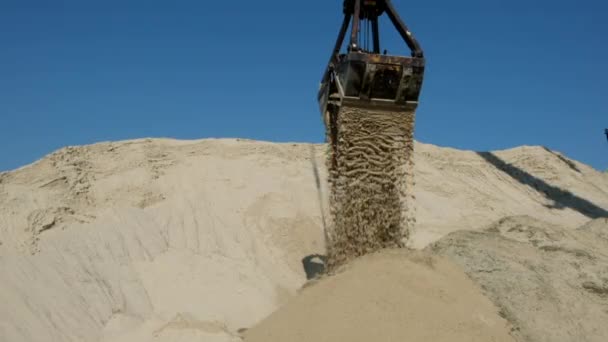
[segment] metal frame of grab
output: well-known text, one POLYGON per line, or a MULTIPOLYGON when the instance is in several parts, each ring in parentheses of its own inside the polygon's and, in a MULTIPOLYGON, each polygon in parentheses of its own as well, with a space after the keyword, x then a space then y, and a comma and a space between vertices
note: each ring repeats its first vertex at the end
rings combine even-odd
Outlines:
POLYGON ((329 106, 333 113, 344 103, 360 107, 368 107, 404 110, 408 111, 415 110, 422 86, 425 64, 424 53, 418 42, 397 13, 390 0, 345 0, 343 6, 344 18, 330 60, 323 76, 318 96, 321 111, 325 116, 329 106), (385 12, 411 52, 411 57, 389 55, 380 53, 380 36, 378 20, 385 12), (351 29, 350 41, 345 53, 340 53, 350 25, 351 29), (361 38, 362 20, 367 26, 367 36, 361 38), (371 40, 369 36, 370 27, 372 35, 371 40))

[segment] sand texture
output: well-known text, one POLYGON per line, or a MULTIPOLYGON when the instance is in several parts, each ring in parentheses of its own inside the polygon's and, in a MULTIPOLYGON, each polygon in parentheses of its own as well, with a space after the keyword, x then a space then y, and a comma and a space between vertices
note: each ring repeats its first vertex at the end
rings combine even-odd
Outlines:
MULTIPOLYGON (((329 219, 325 145, 281 144, 228 139, 224 140, 179 141, 166 139, 144 139, 64 148, 26 167, 0 174, 0 341, 103 341, 239 341, 241 328, 250 328, 296 296, 297 292, 319 267, 312 256, 325 253, 324 231, 329 219)), ((569 233, 594 219, 608 215, 608 176, 558 153, 537 146, 487 153, 455 150, 417 143, 415 148, 416 200, 416 225, 410 232, 409 246, 421 249, 453 232, 464 230, 481 231, 507 216, 526 215, 569 233)), ((599 303, 604 293, 601 268, 606 266, 597 247, 576 245, 596 257, 586 258, 550 249, 537 251, 527 242, 514 242, 502 237, 506 250, 518 251, 512 245, 529 248, 532 261, 520 259, 515 251, 509 260, 526 270, 526 263, 535 265, 538 279, 545 277, 543 267, 552 271, 551 257, 572 258, 589 277, 573 278, 568 284, 599 303)), ((560 326, 574 335, 606 317, 575 306, 559 313, 573 323, 560 326)), ((472 277, 500 310, 504 307, 481 277, 472 277)), ((605 236, 605 230, 595 221, 589 229, 599 236, 605 236)), ((443 253, 470 273, 456 253, 443 253)), ((534 291, 516 287, 512 290, 534 295, 534 291)), ((417 311, 406 307, 402 315, 412 315, 417 311)), ((563 243, 579 241, 567 234, 563 243)))
POLYGON ((514 325, 514 334, 519 341, 550 342, 584 341, 601 342, 608 338, 608 261, 608 219, 597 219, 577 229, 567 229, 525 216, 504 219, 480 232, 456 232, 441 240, 429 249, 453 260, 466 270, 470 277, 482 286, 484 292, 501 308, 501 314, 514 325))
POLYGON ((509 334, 510 328, 508 323, 498 315, 498 309, 482 295, 474 283, 452 262, 421 252, 408 252, 404 250, 389 250, 365 256, 348 265, 342 272, 305 288, 298 297, 245 334, 245 341, 252 342, 306 341, 327 342, 333 341, 356 342, 379 341, 414 341, 459 342, 514 341, 509 334))

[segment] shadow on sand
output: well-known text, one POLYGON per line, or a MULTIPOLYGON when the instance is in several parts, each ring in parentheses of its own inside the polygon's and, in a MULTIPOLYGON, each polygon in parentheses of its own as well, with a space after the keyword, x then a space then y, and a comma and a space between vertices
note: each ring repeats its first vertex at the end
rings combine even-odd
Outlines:
MULTIPOLYGON (((552 200, 554 204, 546 207, 553 209, 560 209, 569 208, 575 210, 584 215, 592 219, 608 217, 608 211, 583 198, 577 196, 566 190, 553 186, 523 170, 513 165, 506 162, 490 152, 477 152, 481 157, 494 166, 522 184, 526 185, 544 195, 547 199, 552 200)), ((573 170, 578 171, 575 165, 573 170)))
POLYGON ((319 208, 322 221, 325 244, 326 247, 329 246, 330 241, 329 230, 327 219, 325 215, 325 206, 323 192, 322 182, 319 168, 317 163, 315 149, 315 145, 310 145, 310 157, 312 170, 314 175, 318 198, 319 208))
POLYGON ((543 147, 543 149, 557 157, 559 159, 574 171, 578 173, 581 173, 580 169, 579 169, 573 161, 553 151, 546 147, 543 147))

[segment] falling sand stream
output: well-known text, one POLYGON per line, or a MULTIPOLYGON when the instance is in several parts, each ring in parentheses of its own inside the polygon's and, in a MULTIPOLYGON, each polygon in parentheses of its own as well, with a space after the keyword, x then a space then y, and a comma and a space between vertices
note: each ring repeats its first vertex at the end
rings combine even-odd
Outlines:
POLYGON ((328 245, 328 267, 330 271, 354 258, 385 248, 403 247, 409 235, 409 231, 415 222, 415 215, 413 205, 413 148, 414 112, 396 112, 343 107, 336 117, 335 144, 330 143, 328 162, 330 189, 330 214, 331 218, 328 245))

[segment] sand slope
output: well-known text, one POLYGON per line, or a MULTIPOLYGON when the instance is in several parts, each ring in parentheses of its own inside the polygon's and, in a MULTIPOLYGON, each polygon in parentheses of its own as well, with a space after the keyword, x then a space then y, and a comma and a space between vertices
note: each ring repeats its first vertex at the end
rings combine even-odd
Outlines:
POLYGON ((301 260, 302 256, 323 251, 322 225, 319 213, 315 183, 306 146, 303 155, 293 153, 296 147, 228 140, 192 142, 143 140, 63 149, 28 167, 3 175, 0 187, 0 288, 0 341, 120 341, 135 336, 143 340, 174 341, 172 331, 193 339, 201 334, 212 335, 219 341, 231 341, 239 328, 249 326, 270 313, 305 281, 301 260), (194 323, 176 330, 170 323, 179 315, 194 323), (198 327, 212 325, 219 321, 225 328, 202 332, 198 327), (156 332, 168 324, 161 334, 156 332))
POLYGON ((507 216, 526 215, 574 229, 592 219, 608 216, 608 179, 605 174, 553 151, 540 147, 523 147, 502 151, 481 153, 443 148, 418 143, 416 159, 417 227, 413 244, 417 247, 422 247, 451 231, 466 229, 481 229, 507 216))
POLYGON ((503 219, 482 232, 458 232, 451 234, 435 244, 430 249, 455 261, 464 268, 471 278, 481 285, 485 292, 501 309, 501 315, 508 319, 516 328, 514 334, 521 341, 550 342, 585 341, 602 342, 608 338, 608 264, 608 219, 597 219, 576 230, 568 229, 524 216, 503 219))
POLYGON ((304 289, 298 297, 245 334, 245 341, 257 342, 290 341, 296 342, 305 341, 325 342, 336 341, 352 342, 383 341, 467 341, 471 342, 504 341, 514 341, 510 336, 508 323, 498 315, 498 311, 490 301, 480 294, 479 290, 459 268, 447 260, 435 257, 427 253, 389 250, 355 260, 342 272, 304 289))
MULTIPOLYGON (((0 175, 0 341, 177 341, 182 340, 235 341, 240 328, 251 327, 288 300, 306 280, 301 258, 324 251, 323 225, 326 196, 324 161, 325 146, 229 140, 184 141, 145 139, 62 149, 29 166, 0 175)), ((481 229, 505 216, 528 215, 573 229, 603 214, 608 207, 608 176, 540 147, 528 147, 488 154, 480 154, 418 144, 416 155, 417 226, 410 245, 421 248, 458 229, 481 229)))

